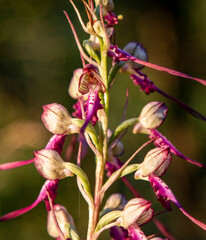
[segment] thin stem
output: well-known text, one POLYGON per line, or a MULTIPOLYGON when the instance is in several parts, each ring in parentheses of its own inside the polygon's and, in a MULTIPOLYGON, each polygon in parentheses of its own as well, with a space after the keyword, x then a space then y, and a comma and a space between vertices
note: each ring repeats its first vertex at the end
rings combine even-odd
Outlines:
POLYGON ((92 60, 87 56, 83 50, 83 49, 78 38, 77 34, 73 25, 66 11, 63 11, 63 12, 65 15, 69 23, 73 33, 75 39, 80 52, 85 59, 86 60, 90 63, 98 67, 99 65, 99 64, 92 60))
POLYGON ((142 149, 155 140, 156 139, 152 139, 152 142, 151 140, 146 142, 146 143, 143 144, 140 148, 136 150, 134 154, 126 161, 122 167, 113 173, 107 181, 102 188, 101 193, 102 194, 104 194, 109 187, 118 179, 122 172, 133 159, 142 149))
POLYGON ((102 230, 100 230, 96 233, 95 234, 92 238, 92 240, 96 240, 102 232, 106 230, 111 228, 112 227, 116 226, 116 222, 113 222, 107 225, 102 228, 100 229, 102 230))
POLYGON ((49 191, 46 191, 48 198, 49 202, 53 217, 54 222, 57 229, 59 233, 59 236, 61 240, 66 240, 66 238, 65 238, 63 233, 58 223, 54 210, 53 204, 51 198, 49 194, 49 191))
MULTIPOLYGON (((102 156, 101 158, 96 158, 96 177, 95 188, 94 205, 94 209, 93 213, 91 227, 92 225, 92 235, 96 227, 98 220, 100 208, 101 203, 102 199, 101 194, 100 194, 103 182, 104 170, 104 164, 102 156)), ((89 237, 88 240, 90 239, 89 237)), ((90 236, 91 238, 91 235, 90 236)))

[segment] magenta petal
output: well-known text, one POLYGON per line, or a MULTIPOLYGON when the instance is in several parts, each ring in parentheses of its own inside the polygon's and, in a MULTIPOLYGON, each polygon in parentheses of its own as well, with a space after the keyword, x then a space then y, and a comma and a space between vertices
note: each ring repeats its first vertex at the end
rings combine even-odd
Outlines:
POLYGON ((128 230, 128 234, 130 238, 128 239, 135 240, 147 240, 147 238, 141 229, 137 224, 134 224, 130 226, 127 230, 128 230))
POLYGON ((100 105, 100 100, 98 90, 97 88, 94 93, 90 92, 89 95, 87 102, 87 113, 85 122, 81 128, 80 132, 82 133, 80 134, 83 134, 87 126, 95 115, 96 118, 97 112, 98 110, 103 108, 101 104, 100 105))
MULTIPOLYGON (((50 139, 45 148, 46 149, 53 149, 57 151, 59 153, 63 152, 62 151, 63 146, 65 141, 66 136, 60 135, 53 135, 50 139)), ((2 164, 0 166, 0 171, 4 170, 8 170, 10 169, 19 167, 33 163, 34 159, 30 159, 30 160, 21 161, 13 162, 2 164)))
POLYGON ((182 207, 180 203, 179 203, 174 195, 168 186, 158 177, 154 175, 150 175, 149 178, 149 180, 155 193, 157 196, 158 200, 163 201, 172 201, 183 213, 185 215, 192 221, 200 227, 205 230, 206 230, 206 224, 205 224, 194 218, 185 211, 182 207))
POLYGON ((203 223, 196 219, 190 215, 182 208, 179 209, 183 212, 183 214, 186 216, 197 225, 203 229, 206 230, 206 224, 203 223))
MULTIPOLYGON (((152 174, 149 176, 149 180, 152 187, 156 195, 158 200, 160 201, 163 206, 164 207, 169 211, 173 210, 172 209, 170 205, 170 201, 177 205, 179 204, 176 199, 172 192, 166 184, 158 177, 152 174)), ((181 207, 180 204, 179 207, 181 207)))
POLYGON ((56 151, 60 154, 61 154, 65 140, 66 136, 64 135, 53 135, 50 139, 45 148, 46 149, 51 149, 56 151))
POLYGON ((21 161, 13 162, 2 164, 0 166, 0 171, 3 170, 8 170, 14 168, 20 167, 31 163, 35 160, 34 159, 30 159, 30 160, 21 161))
POLYGON ((169 73, 169 74, 185 78, 191 79, 197 81, 206 86, 206 80, 201 79, 189 76, 189 75, 182 73, 178 71, 173 70, 169 68, 164 67, 154 64, 147 62, 144 61, 136 58, 132 56, 120 49, 116 46, 112 46, 111 44, 111 50, 114 50, 116 54, 115 58, 116 57, 119 61, 126 61, 130 60, 137 63, 151 68, 154 69, 165 72, 169 73))
POLYGON ((17 210, 14 211, 4 215, 1 218, 0 216, 0 221, 4 221, 12 219, 17 217, 29 211, 35 207, 42 201, 44 200, 46 203, 47 209, 50 210, 48 206, 47 190, 48 191, 53 202, 56 196, 56 192, 58 181, 59 180, 55 180, 53 181, 47 180, 44 184, 39 194, 39 195, 35 201, 35 202, 30 205, 30 206, 17 210))
POLYGON ((25 213, 29 211, 38 205, 40 201, 36 200, 33 204, 27 207, 17 210, 14 211, 4 215, 1 218, 0 216, 0 221, 4 221, 12 219, 24 214, 25 213))
POLYGON ((177 150, 173 144, 164 136, 157 130, 155 129, 151 130, 150 129, 150 133, 149 138, 152 139, 157 138, 154 142, 154 144, 158 147, 168 148, 169 146, 171 153, 172 153, 185 160, 192 164, 197 166, 199 167, 206 168, 206 165, 198 162, 187 157, 177 150))
POLYGON ((173 97, 164 92, 154 85, 152 81, 148 79, 147 75, 143 74, 142 72, 137 70, 135 74, 130 75, 130 78, 133 79, 133 83, 136 85, 140 85, 140 90, 145 92, 146 94, 150 94, 150 93, 155 91, 167 98, 175 102, 186 111, 195 117, 204 121, 206 121, 206 117, 180 100, 173 97))

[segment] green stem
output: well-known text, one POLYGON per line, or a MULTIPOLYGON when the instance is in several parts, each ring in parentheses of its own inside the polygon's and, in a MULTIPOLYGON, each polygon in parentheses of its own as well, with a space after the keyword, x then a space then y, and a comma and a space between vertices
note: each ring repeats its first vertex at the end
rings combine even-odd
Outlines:
POLYGON ((101 66, 99 70, 104 84, 105 84, 107 90, 104 94, 104 104, 105 104, 104 108, 106 113, 101 120, 101 126, 99 129, 100 134, 102 137, 103 142, 102 151, 102 156, 96 156, 96 174, 95 178, 96 180, 95 184, 94 203, 94 210, 92 213, 92 220, 91 229, 92 227, 91 233, 88 237, 88 240, 90 240, 92 236, 97 225, 99 216, 100 208, 102 201, 102 197, 101 193, 103 182, 105 167, 106 160, 107 156, 107 138, 108 120, 109 100, 108 86, 107 73, 107 50, 105 46, 102 38, 100 38, 101 54, 101 66))

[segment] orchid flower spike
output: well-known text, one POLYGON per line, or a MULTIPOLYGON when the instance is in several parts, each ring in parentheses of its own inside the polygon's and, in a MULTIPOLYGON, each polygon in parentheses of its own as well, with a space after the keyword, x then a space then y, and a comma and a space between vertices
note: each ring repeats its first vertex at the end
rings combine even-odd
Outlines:
POLYGON ((40 191, 39 195, 35 201, 30 206, 14 211, 4 215, 0 217, 0 221, 6 221, 17 217, 31 210, 38 205, 41 201, 45 201, 47 210, 48 211, 50 210, 50 206, 47 194, 48 191, 50 195, 50 197, 53 203, 56 197, 56 192, 58 185, 58 180, 50 181, 52 180, 47 180, 42 187, 41 191, 40 191))

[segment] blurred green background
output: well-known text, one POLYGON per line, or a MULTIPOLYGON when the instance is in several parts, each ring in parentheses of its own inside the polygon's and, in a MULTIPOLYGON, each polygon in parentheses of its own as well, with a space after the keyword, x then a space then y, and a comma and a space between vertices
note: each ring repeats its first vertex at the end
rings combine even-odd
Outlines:
MULTIPOLYGON (((74 102, 68 95, 68 86, 74 69, 82 66, 77 48, 70 28, 62 11, 66 9, 74 24, 79 37, 82 41, 88 37, 82 30, 74 11, 68 1, 32 0, 0 0, 0 148, 0 163, 30 159, 34 150, 38 150, 44 147, 51 136, 41 122, 42 105, 54 102, 64 105, 71 113, 74 102)), ((206 80, 206 0, 155 0, 138 0, 119 1, 115 0, 115 14, 123 14, 124 18, 116 28, 116 43, 121 47, 132 41, 141 41, 147 50, 150 62, 169 67, 206 80)), ((169 109, 167 120, 160 129, 180 151, 191 158, 201 162, 206 162, 205 157, 206 124, 184 112, 175 104, 155 93, 148 96, 139 91, 138 87, 134 87, 127 74, 119 74, 111 92, 110 121, 109 125, 112 130, 120 123, 123 111, 127 86, 129 89, 129 102, 127 114, 127 118, 137 116, 144 105, 150 101, 155 100, 163 101, 168 105, 169 109)), ((206 223, 206 175, 204 170, 189 164, 174 156, 173 163, 167 173, 163 178, 173 191, 179 201, 190 214, 206 223)), ((30 205, 37 197, 44 180, 38 173, 32 164, 17 169, 1 172, 0 180, 0 215, 30 205)), ((206 116, 206 95, 205 88, 198 83, 188 79, 179 78, 163 73, 149 69, 143 69, 159 88, 189 104, 206 116)), ((41 240, 50 239, 46 230, 46 214, 44 202, 33 210, 22 216, 7 222, 0 223, 0 239, 32 240, 36 239, 41 240)), ((86 205, 77 190, 75 178, 69 178, 60 182, 58 192, 57 202, 67 207, 74 219, 81 236, 85 239, 87 212, 86 205)), ((201 240, 206 239, 205 232, 188 220, 174 205, 173 212, 163 214, 158 217, 178 240, 188 240, 192 239, 201 240)), ((142 144, 147 140, 146 136, 133 136, 130 129, 122 141, 125 145, 125 153, 121 160, 125 160, 142 144)), ((161 211, 161 206, 157 202, 149 184, 135 181, 134 185, 145 198, 152 201, 156 212, 161 211)), ((93 157, 91 152, 83 162, 84 168, 93 183, 94 179, 91 169, 94 165, 93 157)), ((123 193, 128 195, 128 199, 132 197, 126 187, 119 181, 112 189, 108 191, 108 195, 114 191, 123 193)), ((158 231, 152 222, 142 228, 148 236, 158 231)), ((134 161, 141 162, 151 145, 136 157, 134 161)), ((80 0, 75 0, 86 22, 86 15, 82 4, 80 0)), ((103 239, 109 239, 106 234, 103 239)))

